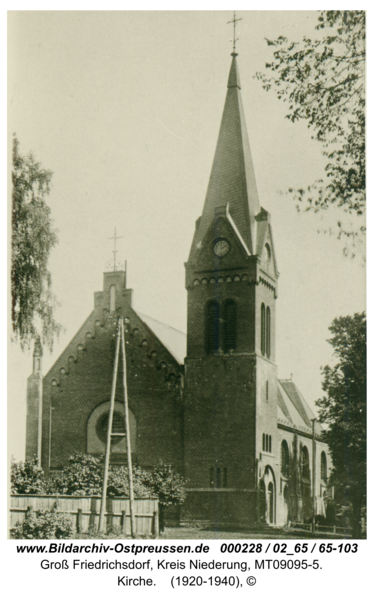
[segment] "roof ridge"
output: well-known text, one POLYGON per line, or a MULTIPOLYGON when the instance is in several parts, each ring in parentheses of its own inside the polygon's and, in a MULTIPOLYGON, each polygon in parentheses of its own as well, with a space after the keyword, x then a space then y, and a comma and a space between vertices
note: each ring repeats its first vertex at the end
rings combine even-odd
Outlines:
POLYGON ((140 316, 143 316, 171 329, 186 336, 187 335, 186 333, 179 330, 174 327, 156 319, 137 310, 134 311, 140 316))

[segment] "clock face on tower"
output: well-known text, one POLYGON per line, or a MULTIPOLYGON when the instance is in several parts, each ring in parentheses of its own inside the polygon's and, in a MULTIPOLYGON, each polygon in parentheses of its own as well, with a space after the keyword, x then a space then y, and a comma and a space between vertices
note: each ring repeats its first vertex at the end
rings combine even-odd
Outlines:
POLYGON ((229 242, 227 240, 223 239, 219 239, 214 243, 213 250, 215 255, 219 257, 221 257, 225 256, 228 252, 230 248, 229 242))

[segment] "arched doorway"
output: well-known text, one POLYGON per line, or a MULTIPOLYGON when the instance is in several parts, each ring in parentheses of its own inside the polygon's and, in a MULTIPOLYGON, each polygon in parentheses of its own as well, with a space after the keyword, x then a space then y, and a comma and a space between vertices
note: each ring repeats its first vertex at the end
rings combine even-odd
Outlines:
POLYGON ((259 517, 260 523, 264 524, 266 521, 266 508, 267 504, 266 499, 266 491, 265 484, 263 479, 261 479, 259 485, 259 517))
POLYGON ((272 470, 270 466, 266 466, 263 477, 259 482, 260 498, 260 510, 264 511, 259 513, 261 519, 261 514, 265 513, 263 520, 270 525, 276 523, 276 506, 275 502, 276 496, 276 491, 274 475, 272 470))

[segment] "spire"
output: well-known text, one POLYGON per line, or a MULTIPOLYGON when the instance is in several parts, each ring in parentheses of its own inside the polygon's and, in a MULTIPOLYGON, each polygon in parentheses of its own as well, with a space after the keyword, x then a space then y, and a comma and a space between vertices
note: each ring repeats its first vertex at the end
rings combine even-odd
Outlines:
POLYGON ((261 210, 259 202, 241 97, 239 73, 236 59, 237 53, 233 52, 231 66, 228 81, 228 87, 218 140, 204 206, 202 216, 196 232, 190 257, 194 255, 196 248, 200 246, 214 217, 216 207, 229 205, 228 210, 251 255, 256 253, 256 224, 255 217, 261 210))
POLYGON ((240 91, 241 87, 240 82, 239 73, 236 61, 235 59, 238 55, 237 53, 233 52, 231 55, 233 58, 230 70, 228 82, 227 86, 228 88, 232 88, 237 87, 240 91))

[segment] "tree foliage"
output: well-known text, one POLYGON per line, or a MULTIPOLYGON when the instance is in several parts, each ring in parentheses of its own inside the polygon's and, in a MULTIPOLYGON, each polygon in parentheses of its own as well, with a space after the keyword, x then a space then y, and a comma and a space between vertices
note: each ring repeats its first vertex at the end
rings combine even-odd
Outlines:
POLYGON ((357 313, 353 316, 341 317, 334 320, 329 329, 334 336, 328 342, 333 346, 336 363, 332 366, 325 366, 323 370, 323 389, 326 395, 316 403, 320 409, 319 420, 326 424, 325 438, 329 446, 333 463, 332 483, 336 487, 338 502, 349 510, 355 531, 359 533, 359 520, 366 501, 366 421, 367 417, 366 400, 366 318, 365 313, 357 313))
POLYGON ((59 332, 61 328, 54 319, 54 312, 56 305, 56 299, 52 292, 51 283, 51 275, 47 267, 50 252, 58 240, 56 232, 52 225, 50 210, 45 201, 45 197, 49 194, 52 172, 42 168, 31 153, 26 156, 20 155, 18 141, 15 136, 13 140, 12 203, 12 248, 11 273, 12 317, 13 341, 19 341, 22 349, 30 346, 31 340, 40 336, 41 342, 52 348, 54 338, 59 332))
MULTIPOLYGON (((353 215, 361 216, 364 212, 366 199, 365 190, 366 181, 365 170, 365 11, 322 11, 318 19, 316 39, 303 38, 302 43, 290 42, 283 35, 273 41, 267 40, 268 45, 275 47, 273 62, 267 63, 266 67, 272 74, 257 73, 257 77, 262 81, 264 90, 274 89, 278 98, 288 104, 287 118, 293 122, 304 120, 312 131, 312 138, 322 143, 326 162, 324 179, 310 184, 306 189, 290 190, 300 202, 306 202, 306 210, 318 210, 336 206, 353 215)), ((357 230, 346 231, 339 221, 339 235, 357 236, 357 230)), ((361 234, 366 228, 361 225, 358 230, 361 234)))

